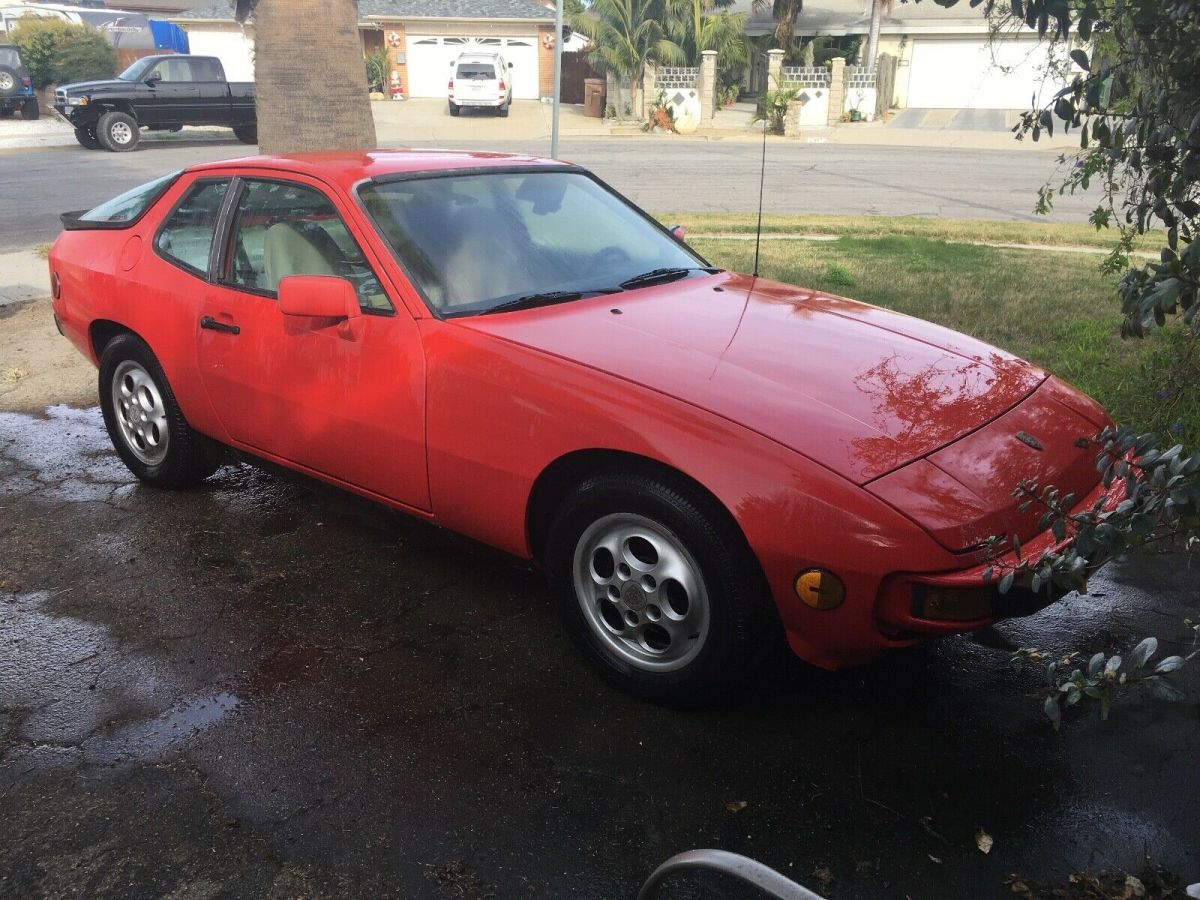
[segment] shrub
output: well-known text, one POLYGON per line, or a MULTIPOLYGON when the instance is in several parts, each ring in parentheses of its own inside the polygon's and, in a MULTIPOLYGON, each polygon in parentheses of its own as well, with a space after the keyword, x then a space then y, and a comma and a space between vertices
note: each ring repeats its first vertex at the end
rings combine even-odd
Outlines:
POLYGON ((23 63, 28 68, 35 87, 112 77, 115 72, 116 61, 113 49, 98 31, 89 26, 69 23, 62 20, 27 16, 22 18, 11 33, 12 40, 19 47, 23 63))
POLYGON ((780 135, 785 134, 785 120, 789 104, 799 93, 798 89, 790 88, 773 91, 768 91, 759 97, 755 114, 753 118, 753 122, 767 121, 770 133, 780 135))
POLYGON ((383 93, 387 93, 391 67, 391 63, 388 49, 381 49, 366 55, 365 60, 367 79, 369 91, 383 93))

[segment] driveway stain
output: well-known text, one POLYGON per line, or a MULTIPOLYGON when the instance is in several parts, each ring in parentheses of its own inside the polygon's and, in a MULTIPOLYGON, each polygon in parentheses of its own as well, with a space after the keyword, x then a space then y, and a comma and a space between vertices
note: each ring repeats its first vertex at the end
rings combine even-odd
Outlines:
MULTIPOLYGON (((560 629, 538 572, 491 549, 304 481, 233 463, 196 490, 164 493, 136 484, 112 454, 98 411, 51 407, 42 417, 0 413, 0 824, 0 897, 630 897, 653 866, 678 851, 706 845, 748 854, 835 898, 1009 896, 1009 873, 1046 883, 1083 868, 1140 868, 1143 852, 1191 881, 1200 869, 1200 726, 1195 669, 1180 673, 1187 703, 1121 699, 1108 722, 1072 715, 1057 736, 1040 715, 1036 674, 1015 675, 1006 662, 1011 647, 1127 649, 1148 632, 1170 640, 1200 608, 1200 582, 1181 553, 1119 561, 1094 579, 1095 597, 1071 596, 1035 616, 903 651, 856 670, 827 674, 780 655, 737 703, 693 714, 663 710, 613 691, 586 667, 560 629), (995 839, 986 856, 975 845, 981 829, 995 839)), ((668 897, 733 897, 725 883, 693 876, 672 884, 668 897)))

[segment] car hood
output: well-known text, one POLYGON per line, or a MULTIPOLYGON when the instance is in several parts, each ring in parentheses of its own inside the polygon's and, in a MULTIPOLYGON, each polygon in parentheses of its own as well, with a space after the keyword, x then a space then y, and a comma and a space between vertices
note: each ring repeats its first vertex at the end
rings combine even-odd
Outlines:
POLYGON ((765 435, 861 484, 943 447, 1004 413, 1028 397, 1047 376, 1042 371, 1004 352, 931 323, 842 298, 751 277, 723 274, 539 309, 455 320, 460 324, 624 378, 709 411, 765 435))
POLYGON ((138 83, 125 81, 118 79, 107 79, 72 83, 58 86, 57 90, 64 91, 67 95, 90 94, 114 90, 122 90, 127 91, 135 88, 138 83))

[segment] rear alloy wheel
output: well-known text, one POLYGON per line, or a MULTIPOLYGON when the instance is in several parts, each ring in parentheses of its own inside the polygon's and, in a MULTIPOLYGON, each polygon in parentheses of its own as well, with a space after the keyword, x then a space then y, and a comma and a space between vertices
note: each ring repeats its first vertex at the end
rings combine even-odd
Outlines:
POLYGON ((40 107, 37 98, 33 97, 26 101, 21 110, 22 119, 29 121, 34 121, 40 119, 40 107))
POLYGON ((452 102, 448 103, 449 114, 453 117, 457 117, 460 113, 461 107, 452 102))
POLYGON ((77 141, 82 147, 91 150, 97 150, 101 148, 94 126, 75 127, 74 134, 77 141))
POLYGON ((237 126, 233 127, 234 134, 238 141, 247 144, 254 145, 258 143, 257 127, 255 126, 237 126))
POLYGON ((102 148, 111 152, 123 152, 135 150, 140 141, 140 131, 135 119, 127 113, 111 111, 101 115, 96 125, 96 136, 102 148))
POLYGON ((667 705, 693 707, 715 702, 748 679, 778 634, 777 619, 758 566, 739 531, 715 501, 681 479, 615 473, 588 478, 565 499, 551 527, 546 556, 548 574, 567 629, 606 676, 630 692, 667 705))
POLYGON ((105 347, 100 359, 99 388, 103 417, 115 450, 132 473, 143 482, 157 487, 176 488, 198 484, 218 469, 225 454, 222 447, 191 429, 182 414, 160 365, 148 346, 136 336, 125 334, 116 337, 105 347))

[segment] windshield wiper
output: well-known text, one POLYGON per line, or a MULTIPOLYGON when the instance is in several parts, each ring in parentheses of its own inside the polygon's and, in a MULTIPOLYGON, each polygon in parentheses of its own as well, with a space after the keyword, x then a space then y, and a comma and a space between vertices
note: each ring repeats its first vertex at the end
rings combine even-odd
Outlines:
POLYGON ((522 296, 505 301, 481 313, 483 315, 520 309, 524 309, 581 299, 588 296, 617 293, 621 289, 615 288, 605 288, 603 289, 546 291, 522 296))
POLYGON ((712 267, 666 267, 652 270, 632 277, 620 283, 621 289, 629 289, 677 280, 684 277, 692 271, 701 271, 714 275, 722 270, 712 267))

